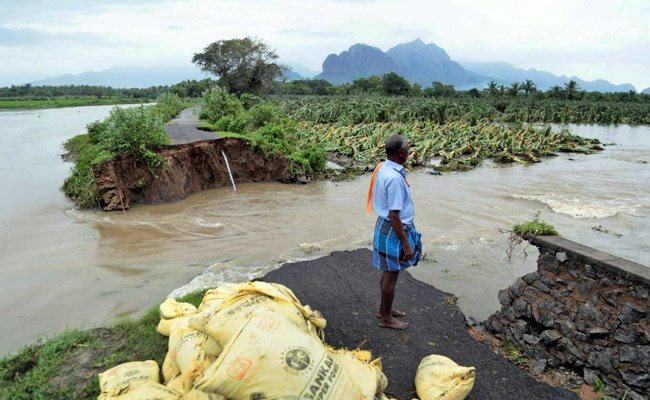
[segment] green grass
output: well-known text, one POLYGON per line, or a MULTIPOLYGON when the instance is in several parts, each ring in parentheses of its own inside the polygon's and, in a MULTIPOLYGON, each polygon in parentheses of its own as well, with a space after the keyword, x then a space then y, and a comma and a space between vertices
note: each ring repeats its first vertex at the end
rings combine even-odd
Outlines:
POLYGON ((554 226, 539 219, 540 215, 538 210, 534 215, 532 220, 521 223, 514 226, 513 230, 515 234, 521 237, 526 237, 531 235, 535 236, 540 235, 552 235, 556 236, 559 235, 554 226))
POLYGON ((65 154, 66 159, 72 160, 76 160, 80 154, 89 144, 89 134, 81 134, 73 137, 68 140, 64 143, 64 148, 67 152, 66 156, 65 154))
POLYGON ((32 109, 53 108, 100 105, 133 104, 147 103, 151 101, 150 99, 134 98, 105 98, 101 99, 93 98, 81 98, 69 99, 40 100, 0 100, 0 109, 32 109))
MULTIPOLYGON (((95 399, 100 393, 97 374, 122 363, 133 361, 155 360, 161 367, 167 350, 168 339, 157 332, 156 327, 159 321, 158 306, 152 308, 140 319, 122 321, 111 327, 86 330, 69 330, 37 344, 24 347, 15 354, 7 356, 0 360, 0 399, 24 400, 31 399, 95 399)), ((205 290, 186 295, 177 300, 199 305, 205 290)))

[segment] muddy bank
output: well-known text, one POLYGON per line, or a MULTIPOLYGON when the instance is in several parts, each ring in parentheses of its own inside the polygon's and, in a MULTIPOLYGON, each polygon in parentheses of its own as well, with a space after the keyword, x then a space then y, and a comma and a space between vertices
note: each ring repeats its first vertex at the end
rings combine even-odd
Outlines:
POLYGON ((105 211, 127 209, 134 204, 154 204, 184 199, 189 195, 199 191, 227 186, 231 185, 227 167, 222 152, 226 154, 235 183, 287 180, 291 177, 287 171, 288 161, 284 156, 276 155, 269 159, 260 151, 254 148, 249 142, 235 138, 224 138, 169 146, 156 150, 156 153, 168 161, 168 165, 154 174, 148 168, 142 159, 130 153, 121 154, 94 167, 94 174, 100 197, 101 206, 105 211))

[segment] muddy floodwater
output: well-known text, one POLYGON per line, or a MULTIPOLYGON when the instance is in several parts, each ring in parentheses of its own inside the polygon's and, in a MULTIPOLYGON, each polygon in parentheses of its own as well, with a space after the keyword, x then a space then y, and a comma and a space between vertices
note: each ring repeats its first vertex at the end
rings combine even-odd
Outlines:
MULTIPOLYGON (((106 117, 111 107, 87 107, 63 109, 0 112, 0 272, 1 354, 15 351, 19 346, 67 328, 110 323, 121 317, 137 315, 171 293, 180 294, 197 288, 257 277, 285 262, 311 258, 334 251, 369 246, 375 217, 364 214, 369 174, 348 182, 317 182, 302 186, 271 183, 239 185, 236 192, 226 188, 202 192, 174 204, 136 207, 126 212, 77 211, 59 189, 72 164, 61 161, 62 144, 67 138, 83 132, 86 123, 106 117)), ((565 154, 534 165, 498 165, 488 162, 474 171, 434 176, 424 169, 410 173, 418 229, 423 233, 427 260, 411 271, 416 277, 456 296, 467 317, 481 321, 498 308, 497 291, 510 285, 516 277, 535 269, 536 249, 518 250, 510 263, 505 253, 508 235, 500 232, 540 211, 543 219, 554 224, 564 237, 650 266, 650 128, 642 126, 568 126, 573 132, 609 143, 605 151, 595 155, 565 154)))

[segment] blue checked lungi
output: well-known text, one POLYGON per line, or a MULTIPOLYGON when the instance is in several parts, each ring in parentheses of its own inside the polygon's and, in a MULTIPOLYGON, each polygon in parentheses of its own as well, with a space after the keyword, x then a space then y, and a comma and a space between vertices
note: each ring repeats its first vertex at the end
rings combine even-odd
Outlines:
POLYGON ((402 260, 401 258, 403 247, 401 241, 397 236, 389 220, 378 217, 376 224, 374 233, 373 256, 373 264, 378 270, 395 271, 399 271, 418 264, 421 257, 422 251, 421 234, 416 230, 414 226, 409 227, 404 224, 404 229, 410 245, 415 252, 411 260, 402 260))

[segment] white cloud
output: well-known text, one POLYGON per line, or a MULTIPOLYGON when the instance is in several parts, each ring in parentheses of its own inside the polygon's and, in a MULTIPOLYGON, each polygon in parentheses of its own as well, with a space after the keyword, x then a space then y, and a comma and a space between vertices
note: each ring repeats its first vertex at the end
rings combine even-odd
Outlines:
POLYGON ((640 89, 650 86, 650 7, 648 0, 628 0, 624 2, 568 0, 500 0, 430 1, 408 0, 355 1, 313 0, 203 0, 162 2, 113 0, 100 6, 86 6, 81 0, 67 0, 46 12, 33 12, 37 7, 43 8, 42 1, 29 1, 0 6, 0 24, 4 29, 22 29, 68 35, 80 32, 105 39, 111 46, 96 43, 67 41, 10 48, 0 43, 0 75, 53 75, 121 65, 172 65, 189 64, 192 55, 214 40, 256 35, 276 48, 283 61, 300 63, 312 69, 320 69, 321 62, 328 54, 341 52, 358 41, 386 49, 399 43, 420 37, 444 48, 453 59, 479 61, 506 61, 518 67, 544 69, 558 74, 577 75, 586 79, 604 78, 617 83, 631 82, 640 89))

